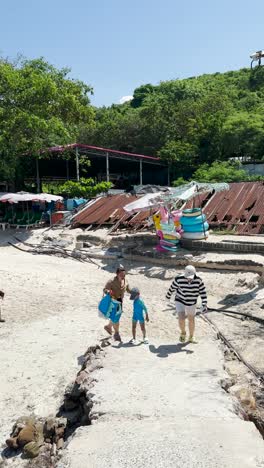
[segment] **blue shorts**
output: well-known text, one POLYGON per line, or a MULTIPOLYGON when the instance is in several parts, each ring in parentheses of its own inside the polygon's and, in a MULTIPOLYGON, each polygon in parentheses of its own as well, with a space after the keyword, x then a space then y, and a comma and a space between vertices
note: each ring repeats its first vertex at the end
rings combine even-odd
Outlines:
POLYGON ((144 323, 145 321, 145 320, 144 316, 143 311, 137 312, 137 311, 133 313, 133 317, 132 320, 137 322, 137 321, 141 323, 144 323))

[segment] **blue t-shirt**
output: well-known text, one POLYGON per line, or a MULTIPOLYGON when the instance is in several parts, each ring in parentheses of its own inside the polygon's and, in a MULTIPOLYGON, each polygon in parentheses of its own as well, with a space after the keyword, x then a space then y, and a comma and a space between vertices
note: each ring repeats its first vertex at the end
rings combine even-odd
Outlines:
POLYGON ((144 322, 144 312, 145 314, 147 313, 147 309, 142 299, 140 298, 138 298, 134 300, 133 307, 133 320, 136 321, 144 322))

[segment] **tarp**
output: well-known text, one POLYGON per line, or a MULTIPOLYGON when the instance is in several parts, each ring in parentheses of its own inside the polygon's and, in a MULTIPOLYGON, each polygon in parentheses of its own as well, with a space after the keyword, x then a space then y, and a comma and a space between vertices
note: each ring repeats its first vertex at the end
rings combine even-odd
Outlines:
POLYGON ((227 190, 229 190, 229 185, 225 183, 217 183, 213 184, 205 183, 198 183, 194 181, 189 183, 175 188, 170 188, 168 193, 159 192, 152 194, 148 194, 129 204, 124 207, 125 211, 134 213, 140 211, 146 211, 150 209, 157 209, 161 206, 172 203, 178 201, 187 201, 195 197, 200 193, 212 192, 213 191, 217 192, 227 190))
POLYGON ((152 209, 159 208, 161 205, 162 201, 161 197, 163 194, 162 192, 158 192, 156 193, 146 194, 146 195, 131 203, 125 206, 124 205, 124 210, 128 212, 132 212, 145 211, 149 210, 151 207, 152 209))
POLYGON ((46 203, 61 201, 63 200, 63 197, 53 195, 44 193, 40 194, 35 194, 24 192, 20 192, 16 193, 6 193, 0 194, 0 202, 6 202, 15 204, 19 202, 30 202, 28 201, 34 202, 32 201, 41 202, 48 202, 46 203))

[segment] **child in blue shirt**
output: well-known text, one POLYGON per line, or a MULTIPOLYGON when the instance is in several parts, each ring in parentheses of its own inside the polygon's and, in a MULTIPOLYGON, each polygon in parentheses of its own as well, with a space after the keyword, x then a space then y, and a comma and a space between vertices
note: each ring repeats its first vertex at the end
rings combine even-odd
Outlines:
POLYGON ((132 288, 131 292, 130 299, 134 301, 133 308, 132 329, 132 333, 133 339, 129 342, 132 344, 136 344, 136 332, 137 322, 141 323, 140 324, 140 326, 143 336, 143 341, 146 345, 148 342, 148 340, 146 336, 145 319, 148 323, 149 322, 149 318, 147 309, 143 301, 140 297, 140 292, 138 288, 132 288))

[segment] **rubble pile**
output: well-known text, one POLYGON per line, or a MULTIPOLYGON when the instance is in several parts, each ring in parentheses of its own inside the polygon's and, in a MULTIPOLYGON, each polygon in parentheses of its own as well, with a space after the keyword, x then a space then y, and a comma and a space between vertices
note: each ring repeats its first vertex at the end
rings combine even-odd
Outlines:
MULTIPOLYGON (((92 376, 93 371, 101 367, 100 360, 100 355, 101 347, 97 345, 88 348, 83 358, 83 363, 81 368, 76 377, 75 381, 68 385, 65 391, 64 396, 63 403, 58 413, 55 417, 39 418, 33 415, 20 417, 15 423, 12 429, 10 436, 6 441, 6 455, 9 456, 15 455, 18 451, 22 452, 23 458, 33 459, 37 460, 29 466, 39 466, 53 468, 57 460, 61 457, 64 444, 67 439, 74 431, 78 427, 91 424, 91 418, 90 414, 93 405, 91 389, 93 385, 94 380, 92 376)), ((97 415, 93 415, 94 420, 97 415)))

